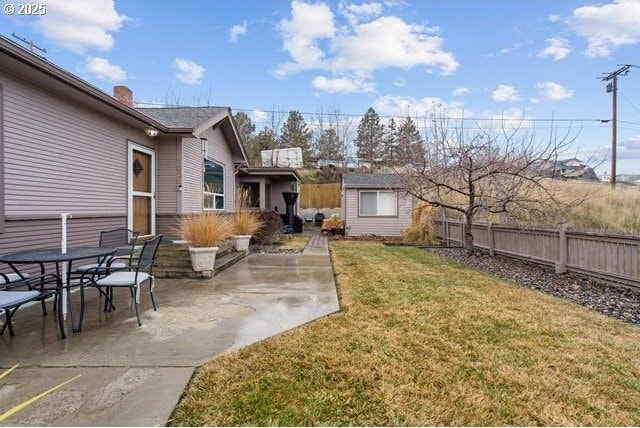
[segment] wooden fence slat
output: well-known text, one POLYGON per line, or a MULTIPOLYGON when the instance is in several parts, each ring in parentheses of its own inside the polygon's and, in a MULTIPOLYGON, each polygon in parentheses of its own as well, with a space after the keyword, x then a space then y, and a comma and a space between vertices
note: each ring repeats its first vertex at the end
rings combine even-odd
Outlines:
MULTIPOLYGON (((635 286, 640 286, 640 237, 623 235, 568 231, 564 223, 559 230, 536 228, 520 228, 489 223, 476 225, 472 228, 478 247, 487 249, 492 254, 501 254, 535 261, 543 264, 555 266, 558 273, 569 270, 583 273, 635 286)), ((434 222, 443 226, 435 228, 448 243, 464 243, 464 222, 445 218, 434 222)))

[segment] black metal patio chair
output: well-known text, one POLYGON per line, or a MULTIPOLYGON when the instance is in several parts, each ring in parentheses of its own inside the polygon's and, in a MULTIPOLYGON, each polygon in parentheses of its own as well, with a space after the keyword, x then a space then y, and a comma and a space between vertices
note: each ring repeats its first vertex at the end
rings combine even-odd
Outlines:
POLYGON ((145 242, 137 259, 129 266, 129 270, 122 270, 110 273, 99 279, 86 283, 81 281, 80 285, 81 295, 81 312, 78 332, 81 329, 84 311, 84 288, 89 287, 96 287, 102 295, 106 296, 109 310, 115 309, 112 303, 113 299, 113 288, 129 288, 133 301, 139 326, 142 326, 138 308, 140 301, 140 290, 143 283, 149 281, 151 299, 154 311, 157 309, 154 297, 154 287, 153 266, 155 261, 158 248, 162 239, 162 235, 159 235, 154 238, 145 242))
POLYGON ((12 318, 17 310, 24 304, 34 301, 40 301, 43 313, 46 317, 47 313, 45 299, 56 294, 55 289, 43 288, 46 283, 45 277, 50 277, 57 281, 58 279, 55 275, 49 274, 42 275, 35 277, 25 273, 14 273, 8 274, 4 273, 0 273, 0 285, 2 289, 0 291, 0 315, 4 314, 5 321, 0 328, 0 336, 4 334, 5 329, 9 329, 9 336, 15 336, 13 327, 12 318), (36 282, 40 284, 40 289, 33 285, 36 282))
POLYGON ((128 269, 131 264, 139 233, 126 228, 119 228, 100 232, 99 247, 109 247, 116 248, 116 253, 110 256, 98 259, 97 262, 79 266, 74 269, 74 274, 80 274, 84 277, 88 274, 100 276, 119 270, 128 269))

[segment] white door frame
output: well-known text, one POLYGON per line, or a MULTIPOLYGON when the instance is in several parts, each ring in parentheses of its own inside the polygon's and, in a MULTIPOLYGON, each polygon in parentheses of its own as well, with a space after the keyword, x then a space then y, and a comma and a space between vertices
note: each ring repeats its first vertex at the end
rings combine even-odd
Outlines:
POLYGON ((131 141, 128 141, 127 171, 127 185, 128 205, 127 224, 129 229, 133 230, 133 196, 139 196, 150 197, 151 201, 151 210, 150 214, 151 218, 151 236, 155 235, 156 231, 156 206, 155 202, 156 182, 156 165, 155 150, 144 146, 139 145, 131 141), (133 161, 133 151, 135 150, 150 155, 152 168, 151 175, 151 192, 145 192, 133 191, 133 175, 132 171, 133 161))

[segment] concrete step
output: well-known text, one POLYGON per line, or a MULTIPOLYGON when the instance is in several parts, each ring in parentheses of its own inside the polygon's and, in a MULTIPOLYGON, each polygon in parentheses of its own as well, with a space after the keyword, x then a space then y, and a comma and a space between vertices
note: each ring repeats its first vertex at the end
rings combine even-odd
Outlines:
MULTIPOLYGON (((154 267, 154 276, 161 278, 201 278, 206 277, 192 270, 190 257, 188 247, 183 244, 169 244, 159 248, 157 258, 154 267)), ((220 249, 216 255, 216 260, 214 268, 214 275, 222 271, 236 263, 248 255, 248 252, 236 252, 232 245, 221 245, 220 249)))
POLYGON ((214 275, 216 275, 237 263, 246 257, 250 252, 242 252, 232 251, 219 258, 217 255, 216 259, 214 271, 214 275))

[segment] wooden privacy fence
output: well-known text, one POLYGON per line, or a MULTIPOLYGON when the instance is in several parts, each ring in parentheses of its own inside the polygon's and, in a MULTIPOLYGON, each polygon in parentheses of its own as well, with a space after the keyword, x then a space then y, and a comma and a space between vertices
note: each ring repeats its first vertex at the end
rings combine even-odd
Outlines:
MULTIPOLYGON (((640 286, 640 237, 614 234, 604 234, 587 232, 569 231, 564 224, 557 229, 525 228, 487 223, 473 225, 474 246, 489 251, 490 255, 500 254, 528 260, 556 267, 556 272, 562 273, 568 270, 585 274, 634 286, 640 286)), ((437 234, 447 243, 463 243, 465 224, 457 220, 444 219, 435 222, 437 234)))
POLYGON ((300 204, 301 208, 314 208, 318 209, 325 208, 337 208, 341 207, 341 183, 319 184, 308 184, 304 183, 301 185, 300 200, 300 204))

